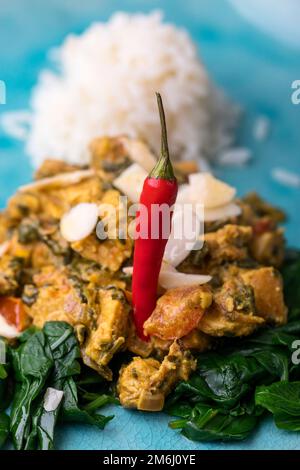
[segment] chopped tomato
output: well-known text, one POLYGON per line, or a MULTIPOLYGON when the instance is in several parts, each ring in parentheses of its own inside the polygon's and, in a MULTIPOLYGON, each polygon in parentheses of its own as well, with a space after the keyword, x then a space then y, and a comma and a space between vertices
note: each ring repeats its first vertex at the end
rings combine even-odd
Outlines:
POLYGON ((212 296, 205 286, 196 286, 198 285, 172 289, 168 290, 158 301, 155 309, 144 325, 147 335, 152 336, 156 336, 164 340, 172 340, 176 338, 184 337, 197 327, 205 311, 207 302, 207 308, 211 304, 212 296))
POLYGON ((0 314, 6 319, 7 323, 14 326, 20 331, 24 330, 28 325, 29 319, 25 311, 24 306, 22 300, 17 298, 11 297, 0 297, 0 314))

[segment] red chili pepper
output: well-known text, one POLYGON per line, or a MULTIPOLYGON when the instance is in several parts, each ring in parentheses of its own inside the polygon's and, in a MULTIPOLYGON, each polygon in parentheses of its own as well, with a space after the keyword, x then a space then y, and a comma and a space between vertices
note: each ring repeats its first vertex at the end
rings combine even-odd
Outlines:
POLYGON ((147 214, 141 209, 137 214, 137 232, 141 229, 141 225, 146 228, 148 238, 140 236, 135 240, 132 286, 132 297, 134 312, 134 319, 137 332, 141 339, 148 340, 143 331, 144 323, 152 313, 156 305, 158 280, 160 270, 166 244, 171 231, 171 221, 172 213, 169 209, 168 227, 165 227, 162 213, 154 220, 152 209, 154 204, 159 206, 166 205, 171 209, 176 200, 178 187, 169 156, 166 124, 161 95, 156 93, 160 117, 161 127, 161 155, 156 165, 150 174, 145 180, 140 198, 140 204, 144 206, 147 210, 147 214), (156 230, 157 238, 151 237, 152 229, 156 230))

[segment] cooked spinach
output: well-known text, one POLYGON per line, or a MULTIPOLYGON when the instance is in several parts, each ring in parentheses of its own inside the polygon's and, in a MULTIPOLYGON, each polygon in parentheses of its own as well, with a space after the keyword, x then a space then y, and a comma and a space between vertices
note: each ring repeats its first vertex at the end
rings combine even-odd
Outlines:
POLYGON ((107 417, 96 414, 96 410, 108 402, 106 395, 98 392, 98 405, 88 409, 84 409, 79 402, 78 393, 77 379, 82 377, 82 371, 79 361, 80 353, 78 345, 73 329, 69 324, 62 322, 47 322, 42 331, 30 330, 20 338, 20 346, 16 349, 12 349, 13 366, 17 385, 12 407, 10 428, 15 449, 38 449, 45 450, 54 448, 54 433, 57 420, 65 421, 69 420, 93 424, 102 429, 112 416, 107 417), (64 395, 62 400, 54 410, 48 411, 44 407, 45 393, 48 387, 63 391, 64 395))
POLYGON ((300 431, 300 382, 291 382, 283 381, 281 382, 277 382, 265 387, 261 386, 256 389, 255 398, 257 404, 265 408, 273 414, 276 425, 280 428, 292 431, 300 431))
POLYGON ((9 433, 9 419, 7 415, 3 412, 9 404, 8 381, 8 371, 9 364, 0 364, 0 450, 5 443, 9 433))
POLYGON ((245 439, 255 427, 259 419, 267 410, 273 414, 276 425, 281 428, 292 431, 300 431, 300 365, 291 360, 296 340, 300 341, 300 252, 290 253, 282 271, 284 282, 285 297, 289 308, 289 322, 280 328, 266 328, 248 339, 230 340, 222 345, 222 353, 212 352, 199 355, 196 371, 187 382, 181 382, 170 396, 166 404, 165 411, 178 419, 170 423, 171 428, 181 430, 182 434, 190 439, 198 441, 230 440, 245 439))
POLYGON ((22 449, 26 446, 26 442, 31 432, 31 417, 34 413, 35 399, 44 392, 46 381, 53 367, 53 360, 50 348, 46 337, 43 331, 39 331, 30 337, 28 341, 24 343, 16 350, 12 350, 13 363, 15 375, 17 381, 16 390, 11 413, 11 432, 14 445, 16 449, 22 449))
POLYGON ((6 441, 8 437, 9 433, 9 425, 10 421, 8 416, 5 413, 1 412, 0 415, 0 449, 2 448, 6 441))

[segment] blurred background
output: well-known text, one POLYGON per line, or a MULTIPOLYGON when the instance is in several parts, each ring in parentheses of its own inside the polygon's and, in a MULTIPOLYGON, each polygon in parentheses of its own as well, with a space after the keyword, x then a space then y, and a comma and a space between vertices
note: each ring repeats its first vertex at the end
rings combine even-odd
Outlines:
MULTIPOLYGON (((129 12, 148 12, 158 9, 163 11, 165 20, 188 30, 197 45, 202 59, 211 77, 226 93, 232 100, 241 106, 243 115, 238 131, 236 145, 249 148, 252 154, 252 160, 244 167, 230 166, 218 166, 213 170, 220 176, 237 187, 240 195, 254 189, 270 200, 286 209, 290 217, 287 226, 287 232, 290 244, 299 246, 300 228, 297 220, 299 209, 300 189, 296 179, 292 187, 278 183, 272 176, 272 169, 279 167, 293 173, 300 174, 300 107, 291 102, 293 80, 300 79, 300 2, 296 0, 223 0, 121 0, 54 0, 42 2, 38 0, 1 0, 0 19, 0 79, 6 83, 7 90, 6 105, 0 105, 0 115, 11 110, 28 108, 31 88, 35 85, 40 70, 49 65, 48 49, 60 45, 68 33, 82 33, 93 21, 105 21, 117 10, 129 12), (267 139, 258 140, 253 137, 253 129, 256 119, 261 116, 267 117, 271 125, 267 139)), ((19 185, 30 180, 32 169, 23 142, 10 138, 1 128, 0 133, 0 206, 4 206, 7 199, 19 185)))

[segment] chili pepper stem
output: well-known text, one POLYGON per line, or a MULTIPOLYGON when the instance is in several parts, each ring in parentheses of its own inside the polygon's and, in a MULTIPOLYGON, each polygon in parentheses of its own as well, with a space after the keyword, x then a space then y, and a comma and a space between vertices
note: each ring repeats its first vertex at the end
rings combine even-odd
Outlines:
POLYGON ((160 157, 157 163, 151 172, 149 176, 151 178, 160 178, 170 180, 175 180, 175 178, 172 166, 169 155, 167 132, 166 122, 164 110, 162 101, 160 93, 156 93, 157 101, 159 112, 161 127, 161 152, 160 157))

